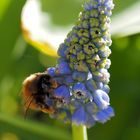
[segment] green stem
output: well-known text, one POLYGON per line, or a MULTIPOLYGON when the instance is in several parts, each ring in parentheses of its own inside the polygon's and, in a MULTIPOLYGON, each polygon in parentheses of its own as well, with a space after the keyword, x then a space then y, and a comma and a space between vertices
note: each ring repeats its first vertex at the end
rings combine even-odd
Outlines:
POLYGON ((73 124, 72 127, 73 140, 88 140, 87 135, 87 133, 86 126, 81 125, 79 126, 73 124))

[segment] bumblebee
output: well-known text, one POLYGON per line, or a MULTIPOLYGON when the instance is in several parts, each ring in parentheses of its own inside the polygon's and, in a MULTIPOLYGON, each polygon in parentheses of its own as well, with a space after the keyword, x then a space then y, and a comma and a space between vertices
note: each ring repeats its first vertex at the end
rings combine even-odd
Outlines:
POLYGON ((51 101, 51 98, 53 90, 59 86, 58 82, 53 78, 49 75, 48 76, 47 72, 42 72, 44 73, 36 73, 31 75, 25 79, 23 83, 22 94, 25 105, 25 113, 29 110, 27 109, 39 110, 46 113, 53 114, 55 112, 55 108, 50 104, 47 102, 50 98, 51 101))

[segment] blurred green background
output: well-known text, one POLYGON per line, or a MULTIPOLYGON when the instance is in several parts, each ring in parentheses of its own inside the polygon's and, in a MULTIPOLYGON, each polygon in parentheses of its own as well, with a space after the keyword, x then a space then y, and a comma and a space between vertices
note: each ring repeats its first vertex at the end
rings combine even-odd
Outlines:
MULTIPOLYGON (((25 42, 22 36, 20 25, 21 10, 26 0, 1 0, 0 5, 0 140, 64 140, 71 140, 71 130, 69 125, 66 125, 56 120, 50 119, 47 114, 44 114, 40 112, 30 111, 29 112, 26 120, 24 120, 23 106, 21 98, 21 93, 22 81, 30 74, 40 71, 44 71, 46 67, 55 65, 56 59, 52 57, 44 55, 25 42)), ((112 51, 111 59, 112 63, 110 70, 111 76, 110 88, 111 88, 110 96, 111 100, 111 104, 114 108, 116 113, 115 117, 105 124, 97 124, 92 128, 88 130, 89 140, 140 140, 140 111, 139 107, 140 103, 140 35, 138 30, 132 33, 128 36, 118 34, 118 32, 124 30, 119 28, 116 35, 114 31, 112 38, 113 42, 111 47, 112 51)), ((74 23, 81 8, 81 3, 85 0, 41 0, 43 10, 51 15, 52 26, 53 25, 65 26, 74 23)), ((113 13, 113 17, 120 14, 125 10, 127 10, 126 15, 129 19, 127 22, 133 17, 129 17, 131 11, 126 9, 140 0, 114 0, 115 6, 113 13)), ((120 23, 118 17, 117 21, 120 25, 123 24, 120 17, 120 23)), ((138 13, 132 16, 140 18, 138 13)), ((136 26, 131 24, 130 28, 136 26)))

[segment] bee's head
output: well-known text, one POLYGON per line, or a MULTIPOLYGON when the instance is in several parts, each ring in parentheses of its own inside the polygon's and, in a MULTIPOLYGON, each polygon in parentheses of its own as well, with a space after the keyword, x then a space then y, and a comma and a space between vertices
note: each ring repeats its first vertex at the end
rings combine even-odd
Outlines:
POLYGON ((57 87, 58 83, 57 85, 56 79, 55 81, 51 76, 46 73, 43 73, 40 75, 39 76, 37 84, 38 92, 41 94, 47 94, 53 90, 53 89, 57 87))

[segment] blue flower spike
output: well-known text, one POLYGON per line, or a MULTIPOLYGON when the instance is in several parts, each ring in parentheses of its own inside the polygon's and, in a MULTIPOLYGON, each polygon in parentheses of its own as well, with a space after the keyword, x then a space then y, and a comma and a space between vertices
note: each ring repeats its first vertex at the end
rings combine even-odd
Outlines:
POLYGON ((50 76, 54 77, 56 74, 56 68, 55 67, 51 67, 47 69, 47 72, 50 76))
POLYGON ((109 94, 110 89, 108 85, 110 79, 110 75, 108 71, 111 64, 110 58, 108 58, 111 53, 110 46, 112 42, 111 40, 110 27, 110 15, 111 17, 113 6, 114 8, 113 0, 90 0, 83 5, 83 10, 80 14, 78 19, 71 31, 68 34, 66 38, 62 44, 60 44, 58 51, 59 58, 56 67, 48 68, 47 70, 48 74, 58 82, 59 86, 55 89, 53 91, 51 99, 48 101, 52 104, 56 111, 52 116, 59 119, 63 120, 65 123, 67 119, 67 121, 79 125, 84 125, 88 127, 92 127, 97 122, 105 123, 108 120, 114 115, 114 111, 110 105, 110 101, 109 94))
POLYGON ((107 93, 99 89, 97 90, 93 93, 93 99, 95 103, 99 109, 103 109, 107 108, 110 104, 109 101, 110 101, 109 97, 107 93))
POLYGON ((78 125, 85 124, 86 123, 86 119, 87 115, 83 107, 81 107, 77 109, 73 114, 72 118, 72 122, 78 125))
POLYGON ((83 82, 81 81, 86 81, 88 74, 89 73, 83 72, 74 71, 72 75, 72 78, 76 81, 83 82))
POLYGON ((89 92, 86 88, 84 83, 81 83, 79 82, 75 84, 74 85, 72 89, 72 93, 74 94, 75 98, 80 99, 88 99, 90 97, 90 93, 89 92))
POLYGON ((62 75, 65 74, 71 74, 71 70, 68 63, 69 62, 63 61, 59 63, 56 67, 56 71, 57 75, 62 74, 62 75))
POLYGON ((69 99, 70 97, 70 92, 68 87, 64 85, 63 85, 59 87, 54 90, 54 96, 60 98, 58 97, 63 98, 69 99))
POLYGON ((64 85, 63 85, 59 87, 54 90, 54 99, 56 102, 56 107, 61 107, 65 105, 68 105, 70 101, 70 92, 68 87, 64 85))
POLYGON ((94 117, 96 121, 103 123, 104 123, 109 120, 110 120, 110 118, 114 116, 114 112, 112 108, 109 106, 107 106, 109 107, 103 110, 101 110, 98 112, 97 113, 94 117))

